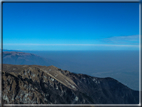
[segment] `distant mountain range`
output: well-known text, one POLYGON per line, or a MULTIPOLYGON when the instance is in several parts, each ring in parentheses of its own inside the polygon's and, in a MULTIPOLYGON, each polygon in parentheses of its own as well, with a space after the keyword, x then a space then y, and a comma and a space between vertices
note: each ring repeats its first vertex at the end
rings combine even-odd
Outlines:
POLYGON ((57 62, 49 59, 43 58, 37 55, 29 53, 20 52, 10 51, 11 52, 6 51, 4 52, 3 53, 3 64, 8 64, 23 65, 43 65, 48 66, 52 65, 57 64, 57 62))
POLYGON ((116 80, 112 78, 99 78, 86 75, 82 74, 76 74, 69 72, 70 71, 60 69, 54 66, 50 66, 26 65, 11 65, 5 64, 3 65, 2 78, 2 102, 5 104, 138 104, 139 102, 139 92, 137 91, 132 90, 126 86, 116 80))

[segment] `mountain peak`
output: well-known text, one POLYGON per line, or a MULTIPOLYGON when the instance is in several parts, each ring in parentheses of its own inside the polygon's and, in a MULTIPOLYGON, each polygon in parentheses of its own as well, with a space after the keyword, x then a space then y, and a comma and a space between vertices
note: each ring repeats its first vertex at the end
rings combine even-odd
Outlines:
POLYGON ((48 68, 55 69, 59 69, 55 66, 53 65, 49 65, 51 66, 48 66, 48 68))

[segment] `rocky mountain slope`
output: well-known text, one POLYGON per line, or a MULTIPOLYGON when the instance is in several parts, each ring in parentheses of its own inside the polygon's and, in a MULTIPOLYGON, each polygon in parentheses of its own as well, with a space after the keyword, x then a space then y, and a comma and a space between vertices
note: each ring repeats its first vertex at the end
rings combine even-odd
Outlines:
POLYGON ((119 82, 116 80, 112 78, 99 78, 86 75, 82 74, 77 74, 69 72, 70 71, 60 69, 54 66, 50 66, 26 65, 15 65, 3 64, 2 79, 2 100, 4 104, 58 104, 138 104, 139 102, 139 92, 137 91, 132 90, 119 82))
POLYGON ((3 52, 3 64, 8 64, 23 65, 41 65, 50 66, 50 64, 55 64, 56 62, 52 60, 40 57, 40 56, 34 54, 21 52, 17 52, 11 51, 12 52, 5 51, 7 52, 3 52))

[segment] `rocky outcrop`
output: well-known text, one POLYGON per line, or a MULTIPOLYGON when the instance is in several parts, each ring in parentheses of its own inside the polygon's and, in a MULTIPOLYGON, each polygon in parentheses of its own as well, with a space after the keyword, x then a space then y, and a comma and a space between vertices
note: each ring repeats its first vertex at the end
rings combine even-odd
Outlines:
POLYGON ((111 78, 99 78, 86 75, 82 74, 77 74, 69 72, 70 71, 60 69, 54 66, 49 66, 25 65, 11 65, 5 64, 3 65, 2 78, 2 100, 4 104, 138 104, 139 102, 138 95, 139 95, 138 91, 131 90, 131 89, 125 86, 116 80, 115 80, 111 78))

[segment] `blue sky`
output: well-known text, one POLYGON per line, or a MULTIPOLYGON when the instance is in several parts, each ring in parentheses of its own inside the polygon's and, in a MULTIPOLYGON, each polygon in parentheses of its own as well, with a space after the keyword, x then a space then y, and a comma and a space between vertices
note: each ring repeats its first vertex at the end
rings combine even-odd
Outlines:
POLYGON ((138 50, 139 40, 139 3, 3 3, 3 49, 30 50, 138 50))

